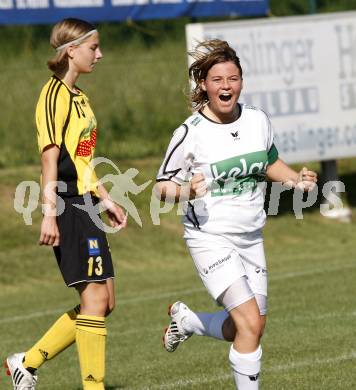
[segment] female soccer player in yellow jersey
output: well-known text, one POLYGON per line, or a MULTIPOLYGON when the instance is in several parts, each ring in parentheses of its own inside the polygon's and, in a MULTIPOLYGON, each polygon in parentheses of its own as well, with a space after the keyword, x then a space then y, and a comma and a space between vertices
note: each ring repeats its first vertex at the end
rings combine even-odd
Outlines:
POLYGON ((273 140, 273 131, 268 117, 262 110, 238 102, 243 85, 242 70, 239 59, 227 42, 219 40, 212 40, 201 43, 192 54, 195 61, 190 67, 189 74, 196 84, 190 98, 195 112, 175 131, 157 177, 156 189, 162 200, 185 201, 184 237, 199 276, 210 294, 225 309, 215 313, 195 313, 182 302, 175 302, 169 309, 171 320, 163 339, 167 352, 174 352, 178 346, 192 335, 209 336, 232 342, 229 357, 237 388, 241 390, 257 390, 259 386, 259 376, 262 352, 260 341, 264 328, 267 309, 267 271, 261 231, 265 223, 264 200, 264 183, 267 178, 273 181, 288 182, 293 186, 304 185, 307 191, 315 185, 317 174, 304 168, 299 174, 287 166, 278 156, 278 152, 273 140))
POLYGON ((91 73, 102 56, 99 44, 99 35, 94 26, 87 22, 76 19, 66 19, 53 26, 50 42, 56 52, 55 57, 48 62, 48 67, 54 74, 42 89, 36 109, 36 118, 39 150, 41 155, 42 171, 43 215, 39 244, 53 247, 60 270, 67 286, 74 286, 80 295, 80 304, 60 317, 37 343, 25 353, 17 353, 7 358, 8 374, 12 377, 14 389, 35 389, 37 378, 36 371, 46 360, 50 360, 76 341, 80 364, 83 388, 89 390, 104 389, 106 327, 104 318, 114 309, 114 274, 111 256, 104 230, 92 221, 84 206, 89 198, 90 207, 95 207, 100 199, 104 201, 111 227, 121 228, 126 226, 127 221, 123 210, 110 199, 107 192, 90 167, 96 144, 97 124, 86 94, 75 85, 80 75, 86 73, 91 73))

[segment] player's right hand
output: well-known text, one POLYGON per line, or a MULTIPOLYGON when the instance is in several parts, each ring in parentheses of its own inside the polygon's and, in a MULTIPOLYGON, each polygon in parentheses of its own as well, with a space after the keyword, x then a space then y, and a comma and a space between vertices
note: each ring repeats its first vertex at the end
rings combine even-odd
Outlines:
POLYGON ((197 198, 202 197, 207 193, 208 189, 208 188, 207 184, 205 180, 205 176, 201 173, 198 173, 194 174, 190 182, 190 199, 194 199, 197 198))
POLYGON ((109 197, 102 200, 103 205, 106 207, 106 212, 108 216, 111 227, 121 229, 121 228, 125 228, 127 225, 127 215, 121 207, 116 204, 109 197))
POLYGON ((44 216, 42 221, 39 241, 39 245, 47 245, 55 247, 55 246, 59 246, 60 239, 60 235, 57 224, 55 216, 44 216))

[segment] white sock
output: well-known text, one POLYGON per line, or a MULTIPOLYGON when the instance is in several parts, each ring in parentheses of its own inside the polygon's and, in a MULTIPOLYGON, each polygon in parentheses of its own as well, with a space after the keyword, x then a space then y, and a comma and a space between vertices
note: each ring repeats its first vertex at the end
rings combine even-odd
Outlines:
POLYGON ((260 344, 257 350, 251 353, 240 353, 235 350, 232 345, 230 349, 229 359, 233 372, 236 385, 238 390, 259 390, 259 376, 261 365, 262 349, 260 344))
POLYGON ((224 341, 222 330, 223 323, 229 315, 225 310, 223 310, 215 313, 197 313, 190 311, 188 316, 184 319, 182 324, 185 330, 189 333, 193 333, 200 336, 208 336, 216 338, 224 341))

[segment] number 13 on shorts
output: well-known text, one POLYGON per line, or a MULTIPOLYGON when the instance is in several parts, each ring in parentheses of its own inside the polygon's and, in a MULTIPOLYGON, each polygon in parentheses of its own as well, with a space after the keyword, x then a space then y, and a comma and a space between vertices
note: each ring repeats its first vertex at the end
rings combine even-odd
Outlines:
POLYGON ((90 257, 88 260, 88 275, 90 278, 93 274, 94 271, 95 275, 100 276, 103 274, 102 260, 103 259, 99 256, 94 259, 94 257, 90 257))

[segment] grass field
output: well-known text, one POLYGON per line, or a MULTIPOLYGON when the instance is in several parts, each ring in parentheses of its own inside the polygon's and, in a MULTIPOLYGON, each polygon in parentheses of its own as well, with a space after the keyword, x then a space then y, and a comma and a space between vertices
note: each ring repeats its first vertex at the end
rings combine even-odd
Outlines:
MULTIPOLYGON (((356 389, 356 346, 355 339, 356 301, 356 253, 355 249, 356 217, 348 224, 323 219, 317 207, 306 212, 304 220, 296 220, 291 212, 291 198, 284 195, 280 215, 270 218, 265 230, 266 250, 269 267, 269 316, 263 343, 264 356, 261 390, 339 390, 356 389)), ((143 221, 143 228, 138 227, 131 219, 129 228, 109 238, 116 267, 117 310, 108 318, 107 376, 107 390, 230 390, 234 388, 227 357, 229 344, 206 338, 193 337, 172 355, 164 351, 161 344, 162 329, 168 324, 167 305, 177 300, 183 300, 195 311, 215 311, 216 307, 201 285, 184 245, 179 217, 173 212, 162 217, 160 226, 153 226, 149 210, 151 186, 134 199, 143 221)), ((38 160, 33 113, 40 89, 49 75, 45 63, 53 53, 48 46, 49 26, 0 27, 0 85, 7 92, 0 97, 2 109, 0 172, 0 270, 0 362, 9 354, 28 349, 58 316, 78 303, 75 291, 65 288, 50 248, 37 246, 41 216, 38 209, 33 216, 33 226, 26 226, 21 216, 13 209, 13 199, 16 186, 23 180, 38 180, 40 168, 35 164, 38 160)), ((79 84, 88 93, 102 131, 97 151, 113 158, 136 158, 119 163, 120 170, 132 167, 139 169, 138 184, 154 178, 159 162, 154 156, 161 155, 173 130, 188 113, 183 91, 187 88, 186 59, 184 35, 184 20, 142 23, 135 26, 109 24, 100 26, 104 59, 92 76, 82 78, 79 84)), ((81 385, 76 348, 72 347, 40 369, 37 390, 81 390, 81 385)), ((343 197, 356 215, 356 159, 348 159, 339 162, 339 171, 348 191, 343 197)), ((271 0, 272 15, 308 14, 311 1, 301 0, 286 2, 271 0)), ((318 12, 354 9, 356 0, 318 0, 318 12)), ((11 381, 2 370, 0 374, 0 390, 11 389, 11 381)))
MULTIPOLYGON (((266 249, 269 266, 269 318, 263 342, 264 348, 262 390, 343 390, 356 388, 356 347, 355 343, 356 293, 355 217, 350 225, 323 219, 316 208, 305 214, 304 220, 296 220, 292 214, 285 212, 280 216, 270 217, 265 231, 266 249)), ((116 286, 118 301, 117 308, 108 320, 107 377, 107 389, 144 390, 186 389, 215 390, 234 388, 227 359, 229 345, 212 339, 193 337, 173 354, 166 353, 161 346, 161 331, 168 324, 167 305, 178 299, 185 301, 194 310, 213 311, 217 308, 204 290, 196 275, 181 238, 182 229, 178 217, 173 212, 163 217, 160 226, 153 226, 148 208, 151 191, 150 187, 134 199, 143 221, 142 229, 132 222, 129 228, 109 238, 114 256, 117 274, 116 286)), ((34 226, 25 226, 21 216, 13 210, 13 197, 16 186, 21 180, 38 180, 39 166, 28 166, 20 168, 0 169, 1 250, 0 255, 0 305, 1 359, 14 352, 26 350, 59 315, 77 303, 75 292, 64 287, 51 250, 37 246, 40 215, 38 211, 34 216, 34 226)), ((80 382, 78 360, 75 345, 42 367, 39 373, 38 390, 80 390, 80 382)), ((119 164, 121 171, 133 166, 141 172, 135 180, 140 183, 153 178, 159 163, 157 159, 125 161, 119 164)), ((341 162, 340 171, 349 191, 349 204, 356 213, 355 190, 356 173, 347 167, 354 166, 355 160, 341 162)), ((0 381, 0 389, 11 389, 10 380, 2 371, 0 381)))

